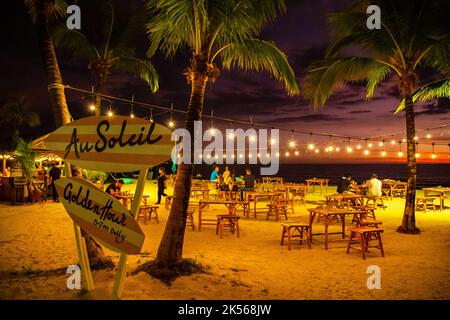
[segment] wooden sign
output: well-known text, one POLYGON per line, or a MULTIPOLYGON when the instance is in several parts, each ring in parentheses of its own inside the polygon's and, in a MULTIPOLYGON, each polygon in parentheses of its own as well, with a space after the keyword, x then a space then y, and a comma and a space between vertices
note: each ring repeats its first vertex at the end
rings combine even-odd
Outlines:
POLYGON ((131 254, 138 254, 141 250, 145 236, 137 222, 127 209, 117 200, 94 185, 83 179, 74 177, 72 178, 63 178, 59 179, 54 182, 62 203, 73 221, 90 235, 98 239, 107 244, 110 248, 122 253, 131 254))
POLYGON ((114 172, 129 172, 151 167, 162 163, 169 159, 174 144, 171 140, 171 129, 144 119, 122 116, 99 116, 83 118, 58 128, 44 140, 45 145, 54 153, 74 165, 87 169, 114 172))

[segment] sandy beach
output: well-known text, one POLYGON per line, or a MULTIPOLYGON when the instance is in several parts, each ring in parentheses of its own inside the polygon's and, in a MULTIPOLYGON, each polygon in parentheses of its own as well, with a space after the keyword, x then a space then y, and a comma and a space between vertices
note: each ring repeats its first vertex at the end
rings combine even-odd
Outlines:
MULTIPOLYGON (((241 234, 239 238, 226 231, 222 240, 216 235, 214 226, 204 226, 201 231, 186 228, 184 258, 192 258, 205 267, 206 272, 178 278, 170 287, 144 273, 130 274, 138 265, 154 258, 169 214, 162 205, 159 210, 160 223, 140 224, 146 236, 141 254, 129 257, 123 299, 362 299, 450 299, 450 209, 416 213, 417 225, 423 232, 419 235, 403 235, 395 231, 401 221, 404 199, 386 200, 387 209, 376 209, 377 218, 383 221, 383 241, 386 257, 381 257, 378 250, 372 250, 364 261, 356 250, 346 255, 346 242, 337 235, 332 236, 329 250, 325 250, 321 237, 315 237, 310 251, 304 242, 302 246, 296 243, 292 251, 288 251, 287 246, 280 246, 281 221, 275 222, 273 217, 266 222, 265 215, 259 215, 257 219, 243 217, 240 221, 241 234), (369 290, 366 285, 368 275, 365 270, 371 265, 378 265, 381 270, 381 289, 369 290)), ((115 270, 93 271, 95 290, 86 293, 66 288, 66 270, 69 265, 78 264, 72 222, 61 203, 50 202, 42 204, 11 206, 7 203, 0 203, 0 299, 110 299, 115 270)), ((325 199, 318 193, 307 194, 307 205, 295 205, 295 214, 288 214, 289 222, 308 221, 308 208, 316 206, 316 201, 325 199)), ((151 195, 150 202, 154 203, 156 199, 155 184, 148 180, 145 193, 151 195)), ((223 206, 211 206, 206 214, 212 217, 224 211, 223 206)), ((119 254, 106 250, 117 264, 119 254)), ((323 224, 314 223, 314 232, 323 229, 323 224)), ((328 187, 327 194, 333 193, 336 187, 328 187)), ((126 189, 133 191, 134 185, 126 185, 126 189)), ((337 223, 332 229, 340 229, 337 223)))

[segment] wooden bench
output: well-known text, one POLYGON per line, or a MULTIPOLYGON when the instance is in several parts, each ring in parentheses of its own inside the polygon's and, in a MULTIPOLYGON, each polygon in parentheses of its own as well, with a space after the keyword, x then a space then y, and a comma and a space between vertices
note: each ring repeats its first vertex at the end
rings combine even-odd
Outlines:
POLYGON ((159 223, 157 210, 160 206, 152 205, 143 205, 139 207, 139 209, 137 219, 138 222, 140 218, 143 218, 144 222, 144 224, 146 224, 152 220, 150 219, 155 219, 157 223, 159 223))
POLYGON ((299 238, 300 244, 301 245, 304 237, 306 238, 307 244, 309 249, 311 249, 311 243, 310 228, 308 224, 289 224, 283 223, 281 224, 282 228, 282 233, 280 245, 283 246, 284 244, 284 239, 287 238, 288 246, 288 250, 291 251, 292 245, 292 239, 295 238, 299 238))
POLYGON ((426 212, 428 208, 432 208, 434 212, 436 210, 434 202, 435 198, 436 197, 427 196, 423 196, 421 197, 417 197, 416 200, 416 210, 421 209, 425 211, 423 212, 426 212))
POLYGON ((381 225, 382 225, 382 221, 373 219, 361 219, 358 224, 360 226, 370 227, 374 228, 378 228, 380 224, 381 225))
POLYGON ((360 227, 352 227, 348 229, 350 232, 350 237, 348 242, 347 249, 346 253, 349 254, 350 249, 360 250, 364 261, 369 248, 376 248, 380 250, 383 258, 385 256, 381 238, 381 233, 383 233, 383 229, 362 226, 360 227), (359 248, 352 245, 359 244, 359 248))
POLYGON ((288 220, 287 213, 287 204, 273 203, 271 204, 267 204, 268 208, 266 219, 267 221, 269 218, 269 216, 275 216, 275 221, 278 221, 280 215, 284 215, 286 220, 288 220))
POLYGON ((289 206, 291 208, 292 212, 292 214, 296 213, 294 211, 294 199, 281 198, 283 199, 279 199, 275 202, 278 204, 284 204, 288 207, 289 206))
POLYGON ((228 228, 233 235, 236 231, 236 234, 238 238, 240 237, 239 230, 239 221, 240 217, 235 215, 217 215, 216 235, 218 234, 222 239, 223 235, 223 229, 228 228))

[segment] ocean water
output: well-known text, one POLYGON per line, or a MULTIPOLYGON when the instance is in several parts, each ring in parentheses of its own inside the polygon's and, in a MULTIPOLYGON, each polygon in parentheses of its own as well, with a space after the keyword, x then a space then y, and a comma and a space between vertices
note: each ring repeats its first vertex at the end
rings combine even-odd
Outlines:
MULTIPOLYGON (((331 185, 336 185, 339 179, 346 173, 350 173, 354 181, 361 182, 369 178, 372 173, 376 173, 380 179, 391 179, 407 181, 407 172, 405 164, 377 164, 372 163, 370 164, 281 164, 277 177, 283 177, 285 181, 294 182, 303 182, 307 179, 312 178, 325 178, 329 179, 331 185)), ((446 186, 450 187, 450 164, 418 164, 417 169, 417 185, 419 188, 433 186, 446 186)), ((229 165, 230 170, 234 171, 237 176, 245 174, 245 168, 250 168, 257 178, 260 178, 259 173, 259 166, 255 165, 229 165)), ((194 176, 200 174, 204 179, 208 179, 214 167, 206 165, 196 165, 194 172, 194 176)), ((225 165, 219 165, 222 172, 224 169, 225 165)))

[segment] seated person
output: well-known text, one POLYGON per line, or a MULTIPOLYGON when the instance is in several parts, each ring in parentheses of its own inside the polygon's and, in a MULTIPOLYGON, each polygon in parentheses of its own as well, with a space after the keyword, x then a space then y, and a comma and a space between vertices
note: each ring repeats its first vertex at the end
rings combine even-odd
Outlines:
POLYGON ((254 191, 255 179, 254 175, 252 175, 251 170, 247 168, 246 170, 246 174, 247 175, 243 176, 244 181, 244 185, 245 186, 241 187, 241 201, 245 200, 244 199, 243 195, 244 191, 254 191))
POLYGON ((120 179, 121 180, 118 180, 108 186, 105 192, 113 196, 119 195, 121 190, 121 188, 124 184, 124 181, 120 179))
POLYGON ((221 186, 221 190, 224 191, 235 191, 237 187, 234 182, 234 176, 232 173, 225 178, 224 177, 223 182, 221 186))
POLYGON ((210 177, 210 181, 213 182, 217 182, 219 179, 219 167, 215 167, 215 168, 212 172, 210 177))
POLYGON ((347 173, 341 178, 338 184, 337 191, 340 194, 347 193, 351 193, 349 190, 350 186, 352 182, 351 178, 351 174, 347 173))
POLYGON ((372 174, 371 179, 366 182, 365 185, 367 188, 367 196, 371 196, 372 197, 376 196, 377 197, 381 197, 382 195, 382 183, 378 178, 377 174, 372 174))

